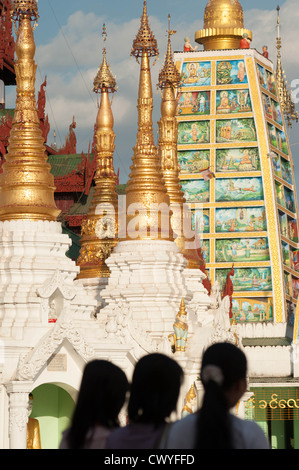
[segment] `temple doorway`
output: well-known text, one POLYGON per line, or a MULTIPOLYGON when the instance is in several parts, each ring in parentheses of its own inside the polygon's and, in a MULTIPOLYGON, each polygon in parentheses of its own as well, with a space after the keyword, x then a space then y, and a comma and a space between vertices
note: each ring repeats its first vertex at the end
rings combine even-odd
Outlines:
POLYGON ((74 390, 68 390, 64 384, 53 384, 49 383, 40 385, 32 391, 33 399, 32 414, 29 416, 38 420, 41 440, 41 449, 58 449, 59 447, 63 431, 68 428, 72 415, 75 403, 74 398, 76 391, 74 390))

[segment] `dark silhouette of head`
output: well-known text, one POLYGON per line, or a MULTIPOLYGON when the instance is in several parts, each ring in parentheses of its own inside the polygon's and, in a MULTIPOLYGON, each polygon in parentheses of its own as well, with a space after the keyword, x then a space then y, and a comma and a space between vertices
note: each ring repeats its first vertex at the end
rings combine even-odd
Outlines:
POLYGON ((165 421, 176 408, 181 385, 183 380, 183 370, 177 362, 166 355, 155 353, 146 356, 140 359, 135 368, 132 381, 130 398, 128 408, 128 413, 130 422, 138 422, 159 424, 165 421))
POLYGON ((96 425, 101 425, 111 429, 119 426, 118 416, 125 402, 127 393, 129 389, 129 384, 125 373, 117 366, 109 361, 101 360, 94 360, 87 364, 84 370, 76 406, 74 412, 70 429, 68 435, 69 448, 81 448, 84 444, 86 436, 88 431, 94 429, 96 425))

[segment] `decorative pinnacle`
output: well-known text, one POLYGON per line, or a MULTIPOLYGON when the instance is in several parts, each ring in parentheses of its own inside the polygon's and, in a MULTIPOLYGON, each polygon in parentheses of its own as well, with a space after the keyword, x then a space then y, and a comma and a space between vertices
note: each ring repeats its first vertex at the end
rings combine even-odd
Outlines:
POLYGON ((183 315, 187 316, 185 315, 187 315, 187 311, 186 311, 184 298, 182 298, 179 311, 177 316, 179 317, 183 315))
POLYGON ((168 15, 168 44, 166 56, 164 65, 160 72, 159 77, 158 87, 163 90, 166 86, 170 85, 174 87, 174 88, 178 88, 181 84, 181 76, 176 67, 174 63, 172 51, 171 46, 171 36, 177 33, 175 31, 170 29, 170 15, 168 15))
POLYGON ((143 13, 141 20, 141 25, 136 38, 133 42, 133 46, 131 52, 131 56, 133 56, 138 60, 145 52, 148 57, 158 57, 159 53, 157 42, 149 26, 147 10, 146 0, 144 0, 143 13))
POLYGON ((103 61, 101 66, 98 70, 98 72, 94 80, 94 86, 93 91, 96 93, 100 93, 104 90, 113 93, 117 91, 116 81, 110 70, 110 68, 107 62, 106 53, 106 49, 105 45, 107 37, 107 33, 105 23, 103 27, 102 35, 104 43, 103 54, 103 61))
POLYGON ((291 127, 292 125, 292 121, 298 122, 298 113, 296 110, 295 105, 292 99, 292 94, 287 84, 285 74, 282 67, 281 52, 282 42, 280 32, 280 8, 281 7, 277 6, 277 57, 276 78, 278 87, 278 91, 280 99, 281 108, 284 115, 287 121, 288 126, 291 127))
POLYGON ((11 18, 14 23, 21 20, 20 19, 25 16, 30 18, 30 20, 36 22, 35 26, 37 26, 37 21, 39 17, 38 8, 37 4, 38 0, 12 0, 11 9, 11 18))

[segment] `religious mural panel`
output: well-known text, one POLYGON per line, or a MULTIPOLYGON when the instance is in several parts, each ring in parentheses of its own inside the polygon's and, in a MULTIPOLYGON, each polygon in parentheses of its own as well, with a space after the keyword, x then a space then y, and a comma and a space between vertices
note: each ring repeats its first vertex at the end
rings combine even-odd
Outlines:
POLYGON ((197 230, 197 233, 202 234, 209 233, 210 231, 210 213, 208 209, 193 209, 191 210, 192 214, 192 229, 193 231, 197 230))
POLYGON ((185 196, 187 202, 201 202, 199 203, 209 202, 210 198, 210 182, 203 179, 196 179, 194 180, 182 180, 180 183, 185 196))
POLYGON ((282 174, 281 169, 281 164, 280 157, 277 153, 273 152, 273 154, 272 158, 274 174, 277 176, 281 178, 282 174))
POLYGON ((201 240, 201 249, 203 258, 205 263, 209 263, 210 261, 210 241, 208 240, 201 240))
POLYGON ((220 120, 216 122, 216 142, 219 143, 242 142, 253 142, 257 140, 257 136, 255 124, 254 119, 248 118, 245 119, 220 120))
POLYGON ((298 224, 297 220, 287 217, 287 222, 289 239, 294 242, 297 243, 299 242, 298 229, 298 224))
POLYGON ((278 213, 280 227, 280 231, 281 233, 284 237, 288 237, 288 224, 287 215, 283 212, 279 210, 278 213))
POLYGON ((291 166, 290 162, 286 160, 283 158, 281 158, 281 176, 283 180, 292 185, 293 185, 293 178, 291 166))
POLYGON ((224 61, 218 61, 216 68, 216 75, 217 85, 222 85, 243 84, 247 84, 248 82, 245 63, 244 60, 226 60, 224 61))
POLYGON ((259 299, 250 298, 248 299, 243 299, 233 299, 232 312, 237 322, 254 322, 273 321, 273 301, 271 298, 259 299))
POLYGON ((264 67, 263 67, 259 64, 257 64, 257 69, 259 82, 262 88, 263 88, 266 90, 268 90, 267 80, 266 73, 264 67))
POLYGON ((270 143, 273 147, 278 148, 277 139, 276 130, 275 132, 275 127, 271 124, 268 123, 267 126, 268 126, 268 130, 270 141, 270 143))
POLYGON ((287 141, 285 132, 278 129, 276 129, 277 137, 277 148, 286 155, 288 155, 289 154, 287 141))
POLYGON ((285 205, 286 209, 287 209, 292 212, 296 212, 296 206, 295 202, 294 193, 293 191, 285 187, 284 187, 285 205))
POLYGON ((210 150, 196 150, 194 151, 178 151, 178 161, 181 168, 181 174, 193 174, 198 173, 203 170, 210 168, 210 150))
POLYGON ((252 112, 252 107, 249 90, 244 90, 227 90, 217 91, 216 100, 216 114, 226 114, 248 112, 252 112))
POLYGON ((285 201, 284 188, 282 184, 275 181, 275 186, 276 196, 278 204, 284 207, 286 206, 285 201))
POLYGON ((274 121, 278 123, 279 125, 283 126, 283 121, 281 109, 279 103, 275 101, 271 98, 272 117, 273 117, 274 121))
POLYGON ((195 122, 193 121, 191 122, 180 122, 178 126, 178 145, 190 144, 194 144, 209 143, 210 141, 210 121, 199 121, 195 122))
POLYGON ((182 69, 182 76, 181 78, 182 82, 182 86, 190 86, 194 87, 199 86, 211 86, 211 62, 184 62, 182 69))
POLYGON ((265 70, 267 84, 267 88, 269 92, 276 96, 277 93, 275 81, 274 74, 266 69, 265 70))
POLYGON ((299 279, 293 276, 291 277, 292 289, 292 297, 296 300, 298 299, 299 295, 299 279))
POLYGON ((258 148, 240 148, 236 149, 216 149, 216 172, 228 172, 245 171, 243 172, 252 171, 260 171, 261 167, 258 148))
POLYGON ((241 208, 234 208, 216 209, 216 232, 222 233, 239 232, 246 232, 263 231, 267 230, 266 215, 264 207, 243 207, 241 208))
MULTIPOLYGON (((264 292, 272 290, 272 282, 271 269, 270 267, 256 268, 251 268, 234 268, 234 274, 231 278, 234 288, 234 292, 264 292)), ((216 269, 216 278, 218 278, 221 285, 224 286, 225 284, 227 275, 230 271, 230 269, 216 269)))
POLYGON ((262 200, 264 195, 263 188, 262 178, 218 178, 215 183, 215 197, 217 202, 232 201, 253 201, 262 200))
POLYGON ((256 262, 269 261, 270 257, 269 246, 267 238, 245 238, 239 239, 222 239, 216 240, 216 262, 256 262))
POLYGON ((197 92, 179 92, 177 98, 177 115, 181 116, 182 115, 210 115, 210 92, 205 91, 201 92, 195 91, 197 92))
POLYGON ((282 256, 284 265, 287 265, 285 266, 290 267, 290 254, 289 245, 286 243, 282 241, 282 256))

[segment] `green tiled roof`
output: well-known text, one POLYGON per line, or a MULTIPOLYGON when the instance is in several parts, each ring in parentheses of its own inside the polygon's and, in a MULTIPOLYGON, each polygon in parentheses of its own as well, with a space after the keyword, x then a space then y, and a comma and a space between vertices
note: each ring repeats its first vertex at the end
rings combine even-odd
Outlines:
MULTIPOLYGON (((73 171, 76 171, 78 167, 82 161, 82 154, 71 154, 69 155, 49 155, 48 160, 51 166, 51 172, 55 178, 57 177, 61 177, 65 176, 69 174, 73 171)), ((93 155, 90 155, 90 159, 92 159, 93 155)))
POLYGON ((95 187, 91 186, 88 196, 84 194, 81 195, 77 203, 74 204, 70 210, 68 214, 68 215, 72 216, 77 215, 84 215, 88 213, 90 205, 91 205, 95 189, 95 187))
POLYGON ((75 261, 76 261, 79 255, 80 250, 81 246, 80 241, 80 236, 76 234, 69 229, 63 225, 62 226, 62 232, 65 234, 69 235, 72 241, 72 244, 66 254, 66 256, 75 261))

